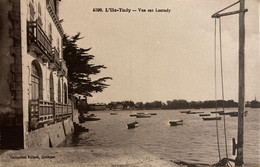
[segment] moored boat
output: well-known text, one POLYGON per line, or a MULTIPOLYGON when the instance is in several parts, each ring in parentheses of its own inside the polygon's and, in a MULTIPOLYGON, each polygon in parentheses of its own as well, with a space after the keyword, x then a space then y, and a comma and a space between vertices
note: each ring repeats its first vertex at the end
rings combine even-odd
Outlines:
POLYGON ((221 120, 222 117, 202 117, 202 118, 204 121, 211 120, 221 120))
POLYGON ((169 122, 171 126, 183 125, 183 120, 172 120, 170 121, 169 122))
POLYGON ((109 114, 111 115, 117 115, 119 113, 114 112, 112 113, 109 114))
POLYGON ((196 112, 187 112, 189 113, 185 113, 188 114, 196 114, 196 112))
POLYGON ((130 117, 133 117, 137 115, 137 113, 133 113, 135 114, 130 114, 130 117))
POLYGON ((232 117, 238 117, 238 112, 229 112, 228 115, 230 115, 232 117))
POLYGON ((229 113, 227 112, 222 111, 217 113, 220 115, 229 115, 229 113))
POLYGON ((150 118, 151 116, 151 114, 147 114, 143 113, 145 114, 138 114, 137 113, 136 118, 150 118))
POLYGON ((186 110, 188 111, 180 111, 180 113, 188 113, 192 111, 190 110, 186 110))
POLYGON ((96 121, 100 120, 100 118, 93 114, 87 115, 84 114, 83 117, 84 120, 87 121, 96 121))
POLYGON ((198 112, 194 112, 197 114, 205 113, 202 111, 196 111, 198 112))
POLYGON ((127 125, 129 130, 130 129, 131 129, 139 126, 137 121, 133 121, 135 122, 129 123, 127 125))
POLYGON ((157 115, 157 113, 149 113, 152 115, 157 115))
POLYGON ((210 116, 212 114, 199 114, 199 116, 210 116))
POLYGON ((225 111, 213 111, 210 113, 223 113, 225 111))

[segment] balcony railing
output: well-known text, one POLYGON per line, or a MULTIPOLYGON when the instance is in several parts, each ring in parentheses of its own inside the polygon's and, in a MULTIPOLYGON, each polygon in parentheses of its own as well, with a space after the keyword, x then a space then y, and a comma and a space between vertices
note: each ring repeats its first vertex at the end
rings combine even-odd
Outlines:
POLYGON ((27 21, 28 37, 28 43, 29 45, 36 44, 38 48, 35 48, 36 53, 37 52, 40 52, 44 54, 48 57, 49 60, 53 60, 52 49, 51 41, 49 39, 37 21, 27 21))
POLYGON ((72 110, 73 112, 72 106, 69 102, 69 104, 65 104, 40 100, 29 100, 29 114, 30 130, 33 130, 38 128, 45 124, 50 124, 61 120, 70 117, 72 114, 72 110))

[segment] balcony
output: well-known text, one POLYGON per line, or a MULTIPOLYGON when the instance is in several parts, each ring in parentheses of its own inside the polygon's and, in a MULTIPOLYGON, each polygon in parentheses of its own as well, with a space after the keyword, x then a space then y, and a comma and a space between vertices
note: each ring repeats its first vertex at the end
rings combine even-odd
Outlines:
POLYGON ((34 51, 39 54, 43 55, 43 58, 46 59, 53 60, 52 47, 51 42, 37 21, 27 21, 27 29, 28 47, 29 49, 34 51))
POLYGON ((37 99, 38 100, 29 100, 29 116, 30 130, 34 130, 44 126, 44 124, 49 124, 60 121, 69 117, 72 116, 72 110, 73 112, 72 106, 69 102, 69 104, 65 104, 53 102, 46 101, 37 99))

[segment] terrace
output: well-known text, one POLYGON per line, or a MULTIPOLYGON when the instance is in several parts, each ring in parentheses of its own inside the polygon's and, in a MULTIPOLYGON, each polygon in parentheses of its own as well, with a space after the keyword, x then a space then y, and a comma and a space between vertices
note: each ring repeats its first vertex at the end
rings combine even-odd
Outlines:
POLYGON ((57 122, 58 122, 71 116, 72 116, 72 111, 73 109, 71 103, 65 104, 54 102, 46 101, 37 99, 35 100, 29 100, 29 114, 30 130, 34 130, 44 126, 44 124, 51 124, 57 122))

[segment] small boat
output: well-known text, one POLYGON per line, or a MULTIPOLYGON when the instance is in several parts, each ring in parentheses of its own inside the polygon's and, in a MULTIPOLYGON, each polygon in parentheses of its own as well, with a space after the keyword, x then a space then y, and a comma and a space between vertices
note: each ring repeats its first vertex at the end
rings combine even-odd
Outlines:
POLYGON ((210 113, 223 113, 225 111, 213 111, 210 113))
POLYGON ((111 115, 117 115, 119 113, 114 112, 112 113, 109 114, 111 115))
POLYGON ((202 118, 204 121, 211 120, 221 120, 222 117, 202 117, 202 118))
POLYGON ((183 120, 172 120, 170 121, 169 122, 171 126, 183 125, 183 120))
POLYGON ((151 114, 138 114, 137 113, 136 118, 150 118, 151 116, 151 114))
POLYGON ((204 113, 203 111, 196 111, 198 112, 194 112, 197 114, 204 113))
POLYGON ((229 113, 227 112, 222 111, 217 113, 220 115, 229 115, 229 113))
POLYGON ((89 114, 91 115, 83 115, 83 119, 86 121, 96 121, 100 120, 100 118, 93 114, 89 114))
POLYGON ((199 116, 210 116, 212 114, 199 114, 199 116))
POLYGON ((141 115, 146 113, 134 113, 129 115, 131 116, 129 117, 136 117, 137 115, 141 115))
POLYGON ((196 114, 196 112, 187 112, 189 113, 185 113, 188 114, 196 114))
POLYGON ((133 121, 135 122, 129 123, 127 125, 129 130, 130 129, 131 129, 139 126, 137 121, 133 121))
POLYGON ((130 117, 134 117, 138 114, 134 113, 136 114, 130 114, 130 117))
POLYGON ((149 113, 152 115, 157 115, 157 113, 149 113))
POLYGON ((229 112, 228 115, 230 115, 232 117, 238 117, 238 112, 229 112))
POLYGON ((85 122, 84 117, 80 116, 77 118, 79 119, 79 123, 84 123, 85 122))
POLYGON ((180 111, 180 113, 188 113, 192 111, 190 110, 186 110, 188 111, 180 111))

